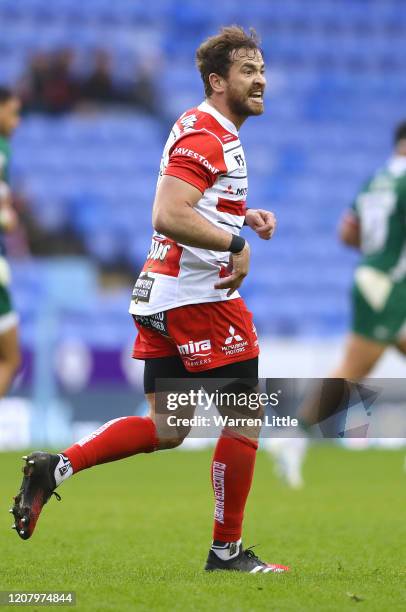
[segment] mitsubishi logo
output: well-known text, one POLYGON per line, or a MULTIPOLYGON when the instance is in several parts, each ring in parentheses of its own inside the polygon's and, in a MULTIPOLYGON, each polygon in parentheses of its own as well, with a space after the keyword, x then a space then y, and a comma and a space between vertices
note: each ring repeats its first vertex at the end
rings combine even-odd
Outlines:
POLYGON ((230 325, 229 330, 229 332, 230 336, 226 338, 225 343, 225 345, 228 345, 232 343, 233 341, 234 340, 238 342, 241 342, 243 339, 240 335, 235 333, 235 331, 234 327, 230 325))

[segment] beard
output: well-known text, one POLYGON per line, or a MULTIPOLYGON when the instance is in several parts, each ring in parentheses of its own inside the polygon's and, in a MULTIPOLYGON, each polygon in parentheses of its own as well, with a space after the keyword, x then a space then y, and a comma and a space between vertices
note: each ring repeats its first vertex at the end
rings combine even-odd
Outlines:
POLYGON ((243 117, 247 117, 262 114, 264 109, 262 104, 257 106, 259 107, 251 106, 248 98, 251 92, 244 94, 230 87, 227 94, 227 104, 230 109, 235 115, 243 117))

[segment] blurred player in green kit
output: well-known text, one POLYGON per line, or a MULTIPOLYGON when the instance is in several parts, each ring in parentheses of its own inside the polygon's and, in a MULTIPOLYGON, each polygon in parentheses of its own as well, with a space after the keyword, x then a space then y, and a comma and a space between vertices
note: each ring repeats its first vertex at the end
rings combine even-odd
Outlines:
POLYGON ((394 139, 395 149, 393 155, 385 165, 375 173, 358 195, 352 207, 344 217, 340 229, 340 235, 343 242, 360 249, 362 257, 356 270, 352 298, 353 310, 352 329, 341 365, 332 374, 336 377, 360 379, 368 375, 388 346, 395 346, 401 353, 406 354, 406 122, 402 122, 396 129, 394 139))
MULTIPOLYGON (((353 204, 345 214, 339 228, 340 239, 347 245, 359 249, 361 257, 355 272, 352 293, 352 323, 341 362, 328 376, 329 379, 345 379, 357 382, 369 375, 387 348, 393 347, 406 356, 406 120, 397 126, 394 135, 394 151, 389 160, 373 174, 357 195, 353 204)), ((321 401, 318 395, 316 400, 310 399, 300 410, 298 416, 303 427, 303 437, 270 441, 269 449, 277 461, 279 474, 290 486, 297 488, 303 484, 301 472, 307 446, 306 429, 311 426, 321 422, 333 413, 337 403, 334 399, 321 401)), ((334 398, 334 386, 330 383, 332 389, 334 398)), ((336 399, 342 397, 337 392, 336 399)))
POLYGON ((9 186, 9 170, 10 148, 9 139, 19 123, 20 102, 17 96, 6 88, 0 86, 0 398, 5 395, 20 365, 20 352, 18 338, 18 317, 13 308, 9 292, 10 274, 9 267, 5 257, 4 234, 14 230, 18 223, 17 216, 12 204, 11 192, 9 186))

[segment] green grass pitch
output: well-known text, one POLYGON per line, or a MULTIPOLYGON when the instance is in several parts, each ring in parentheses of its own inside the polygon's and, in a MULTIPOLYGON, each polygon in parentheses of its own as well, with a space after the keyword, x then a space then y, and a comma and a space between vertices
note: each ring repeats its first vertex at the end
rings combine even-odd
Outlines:
MULTIPOLYGON (((209 478, 210 452, 167 451, 150 455, 143 455, 83 472, 60 487, 62 503, 52 498, 44 510, 33 538, 23 543, 10 528, 12 520, 7 511, 20 483, 21 453, 0 454, 0 590, 30 590, 35 591, 74 590, 77 595, 76 611, 176 610, 283 611, 365 611, 405 610, 406 474, 403 470, 404 452, 376 450, 353 452, 330 446, 311 448, 305 468, 306 487, 301 491, 290 491, 274 477, 272 462, 264 452, 259 452, 255 480, 246 513, 244 542, 246 546, 258 544, 255 550, 264 560, 291 565, 290 575, 245 575, 218 573, 208 574, 202 571, 211 537, 213 504, 209 478)), ((45 610, 37 606, 24 609, 45 610)))

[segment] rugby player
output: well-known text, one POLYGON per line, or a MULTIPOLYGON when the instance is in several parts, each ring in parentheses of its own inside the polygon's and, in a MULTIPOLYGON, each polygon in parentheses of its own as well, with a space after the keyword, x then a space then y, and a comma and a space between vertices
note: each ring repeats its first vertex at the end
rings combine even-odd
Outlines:
MULTIPOLYGON (((73 474, 98 464, 137 454, 178 447, 189 430, 177 430, 170 436, 161 436, 158 425, 156 381, 162 379, 192 378, 198 376, 207 379, 249 379, 258 382, 258 342, 252 316, 237 291, 249 270, 250 250, 248 242, 238 235, 245 222, 264 240, 270 239, 275 227, 275 219, 271 211, 246 209, 247 185, 247 168, 238 130, 248 117, 262 114, 264 109, 265 65, 255 32, 248 34, 239 26, 224 27, 219 34, 208 39, 197 50, 197 65, 203 80, 206 98, 200 105, 183 113, 172 129, 163 152, 152 216, 154 230, 151 247, 144 267, 135 285, 130 309, 138 331, 133 356, 145 361, 144 385, 150 412, 148 417, 122 417, 109 422, 92 434, 58 455, 36 452, 27 457, 22 486, 12 509, 18 534, 25 540, 32 535, 42 506, 61 482, 73 474)), ((249 549, 244 549, 241 540, 244 509, 251 485, 258 443, 256 437, 236 429, 226 427, 220 436, 214 454, 211 473, 215 499, 215 514, 213 540, 205 570, 232 570, 254 573, 284 572, 288 567, 263 562, 249 549)))
POLYGON ((6 251, 4 241, 4 234, 13 231, 16 227, 18 222, 17 215, 12 204, 12 197, 9 185, 10 138, 19 123, 19 118, 21 104, 17 96, 5 87, 0 87, 0 397, 4 396, 9 388, 18 369, 21 361, 18 337, 18 317, 13 308, 9 290, 10 278, 10 272, 8 263, 6 259, 6 251))
MULTIPOLYGON (((395 128, 393 154, 384 166, 378 169, 362 188, 351 207, 345 214, 339 226, 339 235, 343 243, 360 250, 361 258, 355 272, 352 294, 352 328, 348 337, 342 360, 330 374, 324 386, 324 393, 316 393, 317 398, 306 402, 300 412, 300 419, 304 430, 327 419, 340 405, 345 387, 328 379, 348 379, 352 381, 359 381, 368 376, 387 349, 393 347, 406 356, 406 120, 395 128)), ((302 485, 301 467, 305 457, 304 439, 285 440, 274 446, 270 445, 270 451, 277 457, 280 475, 292 486, 302 485)))
POLYGON ((349 336, 342 361, 330 376, 358 380, 367 376, 389 346, 394 346, 401 354, 406 355, 406 121, 396 128, 394 136, 394 154, 383 167, 379 169, 367 183, 356 198, 352 207, 344 217, 340 227, 340 237, 345 244, 360 249, 362 257, 356 270, 352 296, 352 330, 349 336))

